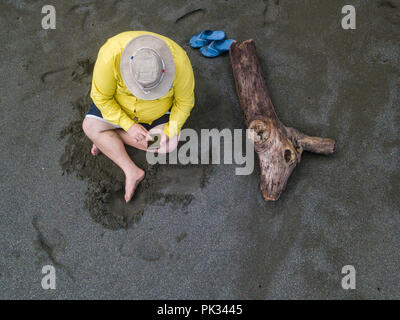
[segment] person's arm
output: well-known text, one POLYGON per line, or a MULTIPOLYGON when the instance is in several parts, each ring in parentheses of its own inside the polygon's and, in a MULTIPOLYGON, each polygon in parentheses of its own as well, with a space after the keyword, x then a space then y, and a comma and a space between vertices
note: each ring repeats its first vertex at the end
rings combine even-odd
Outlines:
POLYGON ((121 126, 126 132, 135 123, 121 108, 114 98, 114 94, 117 86, 117 80, 115 74, 114 60, 112 55, 103 48, 101 48, 98 55, 94 68, 91 92, 91 97, 94 103, 102 113, 103 118, 113 124, 121 126))
POLYGON ((169 121, 164 127, 163 132, 170 138, 178 134, 184 124, 189 116, 194 104, 194 79, 193 70, 189 59, 184 51, 180 58, 176 63, 175 68, 176 73, 174 83, 174 98, 171 110, 169 121))

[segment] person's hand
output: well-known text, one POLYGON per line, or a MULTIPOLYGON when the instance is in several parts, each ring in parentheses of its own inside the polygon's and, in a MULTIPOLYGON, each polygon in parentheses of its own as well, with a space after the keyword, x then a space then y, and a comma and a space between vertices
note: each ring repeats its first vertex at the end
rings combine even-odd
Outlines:
POLYGON ((168 151, 169 141, 169 137, 163 132, 161 132, 160 135, 160 145, 158 149, 161 151, 161 150, 165 150, 166 152, 168 151))
POLYGON ((134 123, 128 130, 127 132, 129 136, 133 139, 134 142, 139 143, 147 147, 147 142, 148 140, 152 140, 152 138, 148 131, 141 125, 137 123, 134 123))

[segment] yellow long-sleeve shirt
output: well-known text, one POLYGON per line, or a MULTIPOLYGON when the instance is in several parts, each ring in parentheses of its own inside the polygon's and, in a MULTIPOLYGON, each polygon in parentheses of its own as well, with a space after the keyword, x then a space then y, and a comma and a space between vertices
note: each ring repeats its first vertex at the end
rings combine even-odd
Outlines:
POLYGON ((177 43, 166 37, 151 32, 143 31, 127 31, 119 34, 111 38, 100 48, 94 69, 91 92, 91 98, 101 112, 104 119, 116 125, 120 126, 126 131, 135 123, 139 122, 151 124, 155 120, 163 115, 171 108, 169 123, 164 126, 164 133, 171 137, 179 133, 183 125, 189 116, 194 104, 194 77, 192 67, 189 59, 186 53, 177 43), (173 56, 175 64, 175 76, 172 87, 166 95, 158 99, 148 101, 139 99, 132 94, 125 85, 122 78, 120 70, 120 59, 124 48, 133 38, 146 34, 152 34, 164 40, 169 47, 173 56))

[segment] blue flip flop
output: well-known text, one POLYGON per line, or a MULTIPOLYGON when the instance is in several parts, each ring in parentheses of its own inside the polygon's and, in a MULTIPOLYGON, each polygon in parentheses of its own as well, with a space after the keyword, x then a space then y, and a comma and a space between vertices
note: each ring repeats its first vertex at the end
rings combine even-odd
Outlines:
POLYGON ((220 40, 225 39, 226 35, 224 31, 217 31, 209 30, 205 30, 200 34, 202 39, 211 40, 209 41, 220 40))
POLYGON ((205 46, 200 49, 201 53, 206 57, 211 58, 216 57, 228 51, 231 45, 234 41, 233 39, 227 39, 223 40, 219 40, 213 41, 208 45, 205 46))
POLYGON ((201 32, 201 33, 194 36, 190 39, 189 44, 194 48, 200 48, 210 43, 210 41, 219 40, 225 39, 226 35, 224 31, 205 30, 201 32))
POLYGON ((200 38, 200 35, 196 35, 192 37, 189 42, 190 46, 194 48, 200 48, 209 44, 210 42, 211 41, 200 38))

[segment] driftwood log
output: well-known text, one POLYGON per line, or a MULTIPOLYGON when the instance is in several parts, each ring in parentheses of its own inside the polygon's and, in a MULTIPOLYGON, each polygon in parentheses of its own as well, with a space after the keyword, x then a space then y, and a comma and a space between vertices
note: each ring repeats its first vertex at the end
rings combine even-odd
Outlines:
POLYGON ((258 155, 261 171, 260 188, 265 201, 274 201, 278 200, 287 183, 289 177, 295 167, 301 160, 302 151, 309 151, 325 155, 332 154, 335 150, 335 141, 331 139, 318 137, 310 137, 293 128, 287 127, 281 123, 276 114, 267 89, 257 55, 254 40, 250 39, 239 45, 235 41, 230 48, 230 56, 237 93, 245 118, 245 125, 249 130, 248 138, 253 141, 255 150, 258 155))

